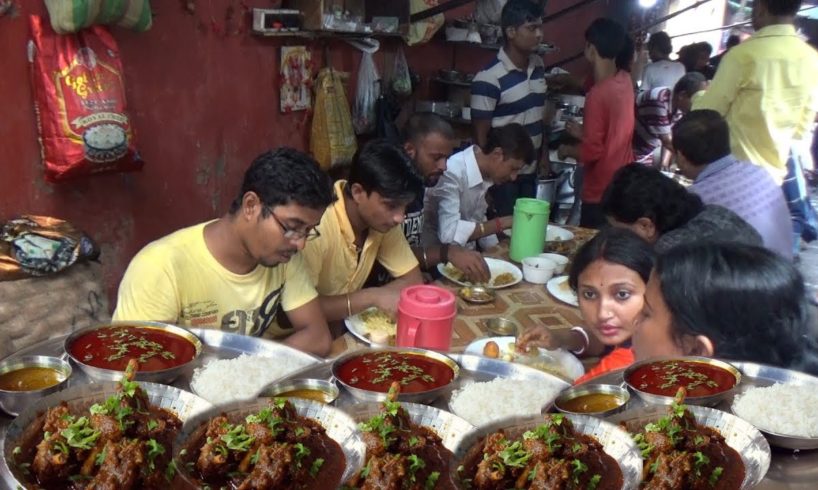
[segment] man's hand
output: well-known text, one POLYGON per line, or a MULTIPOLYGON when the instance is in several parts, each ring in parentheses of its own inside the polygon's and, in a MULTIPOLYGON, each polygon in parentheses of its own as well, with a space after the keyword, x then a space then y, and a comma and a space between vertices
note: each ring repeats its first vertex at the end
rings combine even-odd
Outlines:
POLYGON ((479 252, 474 251, 458 246, 451 245, 449 249, 449 261, 456 267, 463 272, 469 281, 477 283, 485 283, 489 281, 491 277, 490 272, 485 260, 479 252))
POLYGON ((499 217, 501 229, 497 230, 498 233, 502 232, 507 229, 511 228, 513 225, 513 215, 508 215, 510 216, 499 217))
POLYGON ((380 310, 395 317, 398 309, 398 304, 402 288, 394 287, 388 284, 381 287, 368 289, 372 299, 372 304, 380 310))
POLYGON ((579 147, 574 145, 560 145, 557 151, 557 158, 560 160, 564 160, 567 158, 572 158, 578 161, 579 147))
POLYGON ((583 136, 583 129, 584 129, 583 125, 579 123, 574 120, 570 120, 566 122, 565 130, 568 134, 573 137, 577 139, 582 140, 583 136))

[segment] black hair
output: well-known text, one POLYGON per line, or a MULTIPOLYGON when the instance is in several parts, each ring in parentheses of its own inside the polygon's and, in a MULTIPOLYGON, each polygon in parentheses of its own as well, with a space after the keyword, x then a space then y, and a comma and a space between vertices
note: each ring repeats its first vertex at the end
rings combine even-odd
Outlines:
POLYGON ((615 57, 615 62, 617 69, 631 72, 634 60, 635 50, 635 46, 632 39, 629 35, 626 35, 623 46, 619 54, 615 57))
POLYGON ((684 93, 690 97, 700 90, 701 86, 707 79, 701 72, 692 71, 685 74, 676 84, 673 89, 673 94, 684 93))
POLYGON ((686 224, 703 210, 704 206, 701 199, 695 194, 688 192, 681 184, 662 174, 658 169, 635 163, 624 166, 615 173, 602 198, 601 205, 604 214, 626 224, 631 224, 644 217, 652 221, 659 235, 665 234, 686 224))
POLYGON ((709 164, 731 153, 728 124, 717 111, 707 109, 691 111, 673 126, 672 133, 672 138, 674 149, 680 152, 693 164, 699 166, 709 164))
POLYGON ((696 48, 695 49, 696 54, 698 55, 702 53, 706 53, 709 56, 713 51, 713 47, 707 42, 700 42, 695 44, 696 48))
POLYGON ((655 260, 655 255, 651 245, 633 232, 623 228, 608 227, 602 230, 580 248, 575 255, 570 268, 568 281, 569 285, 575 292, 578 288, 579 276, 590 264, 599 259, 615 264, 621 265, 635 272, 647 283, 655 260))
POLYGON ((763 2, 770 14, 776 16, 795 16, 800 9, 802 4, 802 0, 758 0, 763 2))
POLYGON ((488 133, 486 143, 482 149, 483 153, 487 154, 498 148, 502 149, 504 155, 504 159, 513 158, 521 160, 527 164, 535 160, 535 150, 530 136, 523 126, 517 123, 512 123, 501 127, 491 128, 488 133))
POLYGON ((585 35, 586 41, 595 47, 600 56, 604 58, 614 60, 621 54, 626 42, 626 34, 625 30, 620 24, 613 20, 608 18, 596 18, 586 30, 585 35))
POLYGON ((818 373, 815 336, 810 331, 811 323, 809 301, 802 276, 790 262, 771 251, 761 247, 731 243, 727 244, 693 244, 676 247, 659 257, 655 271, 664 299, 670 312, 674 337, 678 341, 685 335, 703 335, 712 340, 716 357, 769 364, 818 373))
POLYGON ((431 134, 439 134, 449 139, 454 139, 454 132, 452 126, 440 116, 431 112, 418 112, 409 117, 403 131, 403 142, 410 142, 417 141, 431 134))
POLYGON ((320 168, 314 159, 306 154, 291 148, 281 148, 263 153, 256 158, 245 172, 240 193, 232 202, 229 211, 233 215, 241 208, 244 195, 249 192, 254 192, 263 204, 262 215, 266 217, 272 207, 294 203, 313 209, 321 210, 333 203, 335 199, 331 179, 320 168))
POLYGON ((350 193, 352 184, 358 184, 368 193, 377 192, 386 199, 407 200, 411 201, 422 192, 423 184, 422 180, 412 164, 410 159, 402 148, 388 141, 381 139, 377 139, 369 142, 359 149, 352 161, 346 191, 350 193))
POLYGON ((729 36, 726 42, 726 48, 728 49, 738 45, 741 43, 741 39, 739 35, 734 34, 729 36))
POLYGON ((507 29, 519 27, 530 22, 537 22, 541 21, 543 15, 543 11, 542 7, 530 0, 508 0, 503 7, 501 13, 501 26, 504 37, 507 29))
POLYGON ((648 50, 651 51, 655 50, 666 57, 672 53, 672 42, 670 36, 664 31, 660 31, 655 33, 651 34, 647 44, 648 50))

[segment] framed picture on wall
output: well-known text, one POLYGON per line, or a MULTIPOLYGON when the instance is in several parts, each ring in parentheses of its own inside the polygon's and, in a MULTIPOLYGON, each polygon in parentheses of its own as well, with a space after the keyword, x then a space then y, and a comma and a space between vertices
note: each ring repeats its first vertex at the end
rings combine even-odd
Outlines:
POLYGON ((282 113, 307 110, 311 107, 312 72, 311 61, 311 52, 304 46, 286 46, 281 48, 280 78, 281 82, 280 95, 280 109, 282 113))

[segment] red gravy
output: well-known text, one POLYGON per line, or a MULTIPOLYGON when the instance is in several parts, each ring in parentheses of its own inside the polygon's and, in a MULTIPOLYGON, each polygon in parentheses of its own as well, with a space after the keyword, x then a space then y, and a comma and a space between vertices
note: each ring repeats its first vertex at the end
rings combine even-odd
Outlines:
POLYGON ((399 381, 401 393, 415 393, 428 391, 441 387, 450 383, 455 375, 452 368, 443 362, 419 355, 393 352, 363 354, 352 358, 340 366, 338 372, 338 378, 345 383, 353 387, 365 390, 387 393, 393 381, 399 381))
POLYGON ((139 371, 159 371, 179 366, 192 360, 196 352, 195 346, 188 340, 178 335, 165 331, 147 327, 131 326, 98 329, 84 334, 76 339, 69 348, 70 354, 76 359, 90 366, 106 369, 124 371, 130 358, 138 359, 139 371))
POLYGON ((701 362, 685 361, 659 361, 639 367, 631 374, 627 381, 634 387, 642 391, 652 394, 673 397, 681 386, 687 390, 687 397, 700 397, 714 395, 732 389, 736 383, 736 379, 733 373, 722 368, 701 362))

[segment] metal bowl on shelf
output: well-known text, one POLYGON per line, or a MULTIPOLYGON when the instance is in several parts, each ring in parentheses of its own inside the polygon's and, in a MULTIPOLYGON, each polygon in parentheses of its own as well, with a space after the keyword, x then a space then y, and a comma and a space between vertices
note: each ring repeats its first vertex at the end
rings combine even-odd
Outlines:
POLYGON ((36 401, 46 396, 64 389, 72 373, 72 368, 67 361, 55 357, 45 356, 26 356, 18 358, 7 360, 0 363, 0 376, 26 368, 42 368, 53 370, 58 381, 54 384, 41 389, 25 390, 12 390, 0 389, 0 409, 12 416, 16 416, 36 401))
POLYGON ((400 392, 397 397, 397 401, 416 403, 429 403, 451 392, 454 388, 459 378, 460 370, 459 365, 451 358, 443 354, 434 351, 415 348, 398 347, 392 348, 369 349, 356 351, 345 354, 334 360, 331 367, 331 373, 334 379, 357 400, 368 402, 380 402, 386 400, 389 386, 385 386, 384 391, 375 391, 356 387, 346 381, 340 372, 344 365, 361 356, 367 356, 393 353, 421 357, 446 366, 452 371, 452 378, 448 383, 430 390, 415 392, 400 392))
POLYGON ((153 371, 136 371, 135 380, 143 382, 170 383, 180 375, 184 369, 196 361, 203 351, 203 344, 199 338, 187 329, 178 326, 157 322, 129 321, 127 322, 111 322, 81 329, 68 336, 64 342, 64 350, 73 363, 84 373, 89 377, 98 381, 120 381, 125 375, 124 370, 105 369, 91 365, 76 357, 72 353, 72 347, 79 338, 88 333, 96 330, 110 328, 137 327, 156 330, 172 334, 190 342, 193 346, 195 351, 193 357, 187 362, 168 369, 153 371))
POLYGON ((459 71, 455 70, 440 69, 438 72, 438 76, 442 79, 446 81, 457 81, 460 79, 461 75, 459 71))
POLYGON ((415 106, 416 112, 431 112, 443 117, 452 118, 459 117, 461 114, 462 105, 445 101, 418 101, 415 106))
POLYGON ((557 410, 563 413, 582 415, 590 415, 598 417, 606 417, 621 412, 625 407, 630 399, 630 395, 626 388, 615 385, 593 384, 584 384, 566 390, 555 400, 554 405, 557 410), (608 397, 614 402, 616 406, 599 410, 589 406, 581 410, 577 410, 577 408, 568 406, 571 402, 577 403, 578 399, 593 395, 602 395, 608 397))
MULTIPOLYGON (((624 373, 624 381, 628 388, 644 401, 649 404, 662 405, 669 405, 674 402, 674 396, 668 396, 652 393, 644 390, 642 386, 636 385, 632 378, 634 373, 641 368, 648 365, 678 361, 700 364, 717 368, 727 373, 735 379, 732 387, 711 395, 701 396, 685 396, 684 403, 690 405, 708 406, 712 407, 731 397, 739 387, 742 377, 741 372, 730 363, 716 359, 695 356, 687 357, 662 357, 645 360, 635 363, 626 369, 624 373)), ((674 386, 674 393, 678 387, 674 386)))
POLYGON ((279 382, 275 382, 262 389, 259 397, 280 397, 306 399, 322 403, 329 404, 333 403, 339 396, 340 390, 334 382, 320 379, 303 378, 279 382))

